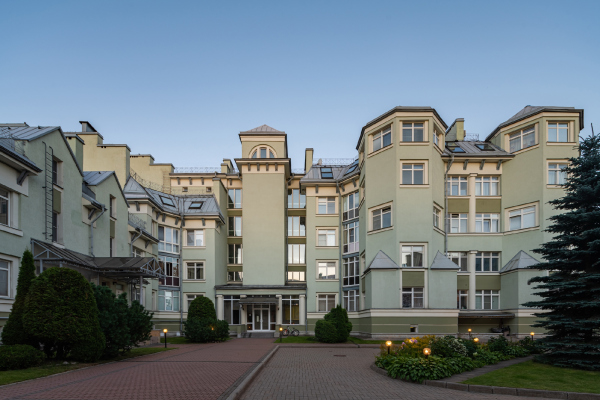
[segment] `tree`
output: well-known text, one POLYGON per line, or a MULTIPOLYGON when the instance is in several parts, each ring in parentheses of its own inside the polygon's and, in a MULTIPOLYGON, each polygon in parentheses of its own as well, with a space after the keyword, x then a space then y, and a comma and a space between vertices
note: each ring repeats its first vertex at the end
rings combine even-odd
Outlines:
POLYGON ((531 268, 549 271, 548 276, 533 277, 529 283, 539 283, 534 289, 542 289, 538 294, 542 300, 527 302, 524 306, 538 308, 548 312, 534 314, 542 319, 533 326, 546 328, 548 335, 538 341, 544 352, 538 357, 540 361, 563 367, 573 367, 591 370, 600 370, 600 276, 600 137, 592 136, 582 140, 579 146, 580 156, 569 160, 571 165, 565 170, 568 175, 564 188, 566 192, 564 197, 549 202, 554 208, 564 212, 549 218, 553 222, 547 231, 553 234, 553 239, 534 251, 544 257, 546 261, 531 268))
POLYGON ((193 342, 199 342, 201 343, 226 340, 229 336, 229 326, 227 322, 222 320, 217 320, 214 304, 209 298, 203 296, 194 298, 189 307, 187 319, 184 323, 184 335, 193 342))
POLYGON ((106 340, 106 344, 103 355, 104 357, 111 358, 117 356, 120 350, 126 348, 131 341, 127 319, 128 315, 128 306, 125 292, 118 297, 112 292, 110 288, 103 286, 92 285, 98 310, 99 323, 106 340))
POLYGON ((325 315, 323 320, 317 321, 315 328, 315 335, 318 341, 333 343, 337 342, 339 343, 346 342, 352 329, 352 324, 349 320, 346 309, 339 305, 333 308, 325 315))
POLYGON ((9 318, 2 331, 2 342, 6 345, 29 344, 29 345, 38 346, 38 343, 29 335, 25 331, 23 327, 23 317, 25 300, 30 288, 32 281, 35 277, 35 266, 32 253, 29 249, 26 249, 23 254, 19 271, 17 286, 17 291, 16 295, 9 318))
POLYGON ((132 301, 131 305, 128 309, 127 320, 128 330, 129 328, 130 341, 129 345, 124 348, 124 351, 129 351, 131 348, 139 346, 139 343, 147 341, 151 339, 151 332, 153 328, 152 320, 154 313, 148 311, 137 301, 132 301))
POLYGON ((50 357, 54 355, 60 359, 67 357, 84 362, 94 362, 102 355, 105 345, 105 338, 100 326, 96 301, 91 285, 79 272, 71 269, 53 267, 46 270, 33 280, 25 301, 23 324, 26 332, 34 337, 43 347, 44 352, 50 357))
POLYGON ((210 298, 203 296, 199 296, 194 299, 190 304, 188 312, 188 319, 192 319, 197 318, 201 320, 204 319, 210 319, 217 320, 216 313, 214 304, 210 298))

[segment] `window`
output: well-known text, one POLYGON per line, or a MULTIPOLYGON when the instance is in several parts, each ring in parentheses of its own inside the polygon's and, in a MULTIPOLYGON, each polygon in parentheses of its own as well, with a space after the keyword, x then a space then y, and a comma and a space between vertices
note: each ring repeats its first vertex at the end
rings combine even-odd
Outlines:
POLYGON ((378 209, 372 211, 372 230, 377 230, 386 228, 391 227, 391 220, 392 222, 391 213, 391 206, 387 206, 382 208, 378 209))
POLYGON ((231 264, 242 264, 242 245, 240 244, 229 244, 228 247, 228 263, 231 264))
POLYGON ((133 257, 144 257, 145 253, 144 251, 136 247, 133 247, 133 257))
POLYGON ((175 205, 172 199, 167 197, 161 196, 159 196, 163 204, 167 206, 174 207, 175 207, 175 205))
POLYGON ((372 135, 372 152, 377 151, 386 146, 391 145, 391 126, 383 130, 376 133, 372 135))
POLYGON ((528 147, 535 145, 535 128, 533 127, 522 130, 513 134, 509 135, 510 152, 515 152, 528 147))
POLYGON ((402 267, 406 268, 407 267, 423 267, 424 246, 419 245, 417 246, 401 246, 402 252, 402 267))
POLYGON ((240 324, 240 307, 239 303, 240 295, 224 295, 224 319, 231 325, 235 325, 240 324))
POLYGON ((499 272, 499 264, 500 252, 477 252, 476 255, 476 264, 475 268, 476 272, 499 272))
POLYGON ((460 267, 460 271, 463 272, 467 272, 468 270, 467 263, 468 257, 468 253, 466 252, 447 252, 447 257, 453 262, 460 267))
POLYGON ((199 201, 194 201, 190 203, 189 209, 195 209, 200 210, 202 207, 204 203, 205 202, 199 201))
POLYGON ((10 211, 9 205, 10 199, 9 197, 10 195, 8 191, 0 188, 0 224, 9 225, 10 217, 10 211))
POLYGON ((238 209, 242 208, 242 189, 229 189, 228 192, 228 208, 231 209, 238 209))
POLYGON ((343 294, 344 308, 348 311, 357 311, 358 309, 358 290, 347 290, 349 291, 344 291, 343 294))
POLYGON ((54 185, 58 185, 58 164, 59 162, 57 160, 53 159, 52 162, 52 182, 54 185))
POLYGON ((333 280, 337 278, 336 273, 336 261, 321 261, 317 263, 318 279, 323 280, 329 279, 333 280))
POLYGON ((357 160, 353 162, 346 171, 344 175, 347 175, 355 171, 358 167, 358 160, 357 160))
POLYGON ((116 218, 116 198, 112 196, 110 196, 109 201, 109 213, 110 217, 115 218, 116 218))
POLYGON ((228 225, 228 235, 231 237, 241 237, 242 235, 242 217, 240 216, 235 216, 233 217, 229 217, 228 220, 229 224, 228 225))
POLYGON ((499 214, 491 213, 493 214, 476 214, 476 227, 475 231, 485 233, 495 233, 499 232, 499 214))
POLYGON ((449 151, 453 153, 465 153, 465 151, 456 143, 447 143, 446 146, 449 151))
POLYGON ((180 293, 179 291, 163 290, 159 290, 159 295, 158 293, 159 301, 159 308, 158 306, 159 311, 179 311, 179 307, 180 293))
POLYGON ((453 196, 467 196, 467 177, 448 177, 448 195, 453 196))
POLYGON ((242 282, 243 280, 243 272, 241 271, 228 271, 227 274, 227 281, 230 282, 242 282))
POLYGON ((439 229, 441 229, 441 210, 434 206, 433 209, 433 226, 439 229))
POLYGON ((358 218, 359 196, 359 192, 355 192, 351 194, 343 197, 343 221, 351 219, 358 218))
POLYGON ((423 288, 402 288, 402 308, 423 308, 424 304, 423 303, 423 288))
POLYGON ((188 312, 192 301, 196 298, 198 297, 202 297, 205 295, 201 294, 187 294, 187 310, 188 312))
POLYGON ((420 185, 424 184, 424 164, 402 164, 402 184, 407 185, 420 185))
POLYGON ((164 280, 162 277, 159 281, 159 284, 169 286, 179 286, 179 259, 176 257, 159 256, 159 260, 163 262, 163 266, 165 275, 164 280))
POLYGON ((336 237, 336 231, 333 229, 319 229, 317 232, 318 241, 317 239, 317 246, 330 247, 337 246, 336 237))
POLYGON ((467 232, 467 225, 468 227, 467 221, 468 213, 462 213, 460 214, 450 214, 450 233, 463 233, 467 232))
POLYGON ((359 267, 360 269, 359 263, 359 259, 356 255, 356 257, 347 258, 343 260, 343 286, 350 286, 359 285, 359 280, 360 274, 359 267))
POLYGON ((52 214, 52 242, 58 242, 58 238, 59 218, 59 213, 53 211, 52 214))
POLYGON ((295 236, 302 236, 300 237, 306 236, 305 227, 305 217, 295 216, 288 216, 288 236, 292 237, 295 236))
POLYGON ((318 208, 317 213, 320 214, 336 214, 336 206, 335 208, 336 198, 334 197, 319 197, 318 200, 318 208))
POLYGON ((204 246, 204 231, 202 230, 187 230, 187 246, 201 247, 204 246))
POLYGON ((288 271, 288 276, 287 278, 288 282, 305 282, 306 280, 304 271, 288 271))
POLYGON ((460 310, 464 310, 468 309, 468 291, 466 290, 458 290, 457 293, 457 308, 460 310))
POLYGON ((424 128, 423 130, 424 124, 422 123, 403 123, 402 136, 402 142, 424 142, 424 128))
POLYGON ((159 226, 158 230, 159 242, 158 250, 163 252, 178 253, 179 251, 179 230, 176 228, 172 228, 164 226, 159 226))
POLYGON ((187 279, 190 280, 204 280, 204 262, 188 262, 187 265, 187 279))
POLYGON ((548 184, 553 185, 564 185, 566 182, 567 174, 564 170, 569 165, 565 163, 548 163, 548 184))
POLYGON ((5 260, 0 260, 0 297, 9 297, 10 291, 9 292, 10 286, 10 263, 5 260))
POLYGON ((548 142, 568 142, 568 123, 560 122, 555 123, 548 123, 548 142))
POLYGON ((476 309, 499 309, 499 290, 476 290, 476 309))
POLYGON ((498 189, 499 187, 499 177, 476 177, 475 182, 475 192, 476 196, 497 196, 499 193, 498 189))
POLYGON ((533 207, 528 207, 511 211, 509 213, 509 225, 511 231, 516 230, 528 228, 536 226, 536 206, 531 206, 533 207))
POLYGON ((267 154, 268 154, 268 158, 275 158, 275 156, 272 150, 266 147, 260 147, 253 152, 251 158, 267 158, 267 154))
POLYGON ((343 226, 343 253, 349 253, 358 252, 359 248, 359 221, 354 222, 350 223, 343 226))
POLYGON ((335 299, 336 295, 334 294, 318 294, 318 312, 328 312, 333 308, 335 307, 335 299))
POLYGON ((324 179, 333 179, 332 167, 323 167, 320 169, 321 173, 321 178, 324 179))
POLYGON ((288 264, 305 264, 305 244, 288 244, 288 264))
POLYGON ((475 145, 479 150, 484 151, 494 151, 496 150, 491 144, 487 143, 481 143, 475 145))
POLYGON ((434 144, 439 148, 440 146, 440 135, 436 132, 438 131, 434 130, 433 137, 434 144))
POLYGON ((300 324, 299 309, 299 295, 282 295, 283 316, 283 324, 300 324))
POLYGON ((115 239, 111 237, 110 239, 109 237, 109 256, 112 257, 114 256, 114 245, 115 239))
POLYGON ((305 208, 306 204, 306 197, 304 193, 303 195, 299 189, 290 189, 292 190, 288 190, 288 208, 298 209, 299 208, 305 208))

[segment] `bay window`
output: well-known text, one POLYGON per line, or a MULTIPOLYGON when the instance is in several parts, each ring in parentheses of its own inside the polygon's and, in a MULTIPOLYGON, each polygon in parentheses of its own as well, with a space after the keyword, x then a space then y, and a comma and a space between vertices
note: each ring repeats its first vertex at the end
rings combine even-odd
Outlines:
POLYGON ((358 290, 349 290, 343 292, 343 298, 344 310, 345 308, 348 312, 357 311, 358 309, 358 305, 359 301, 358 299, 359 293, 358 295, 358 290))
POLYGON ((242 245, 240 244, 229 244, 228 247, 228 263, 231 264, 242 264, 242 245))
POLYGON ((231 209, 241 209, 242 207, 242 189, 229 189, 228 192, 228 208, 231 209))
POLYGON ((0 260, 0 297, 9 297, 10 293, 10 267, 11 265, 9 261, 4 260, 0 260))
POLYGON ((303 195, 299 189, 291 189, 289 190, 288 191, 288 208, 296 209, 300 209, 305 208, 306 204, 306 197, 304 193, 303 195))
POLYGON ((500 252, 477 252, 476 255, 476 264, 475 268, 476 272, 499 272, 500 252))
POLYGON ((387 207, 380 208, 372 211, 372 230, 377 230, 386 228, 391 227, 392 222, 391 211, 391 206, 385 206, 387 207))
POLYGON ((476 290, 476 309, 485 310, 495 310, 499 309, 500 305, 500 298, 499 300, 500 295, 498 290, 476 290))
POLYGON ((289 282, 305 282, 306 280, 305 275, 305 271, 288 271, 287 280, 289 282))
POLYGON ((424 142, 424 123, 420 122, 421 123, 403 123, 402 134, 402 142, 424 142))
POLYGON ((528 147, 535 145, 535 127, 530 127, 525 129, 524 129, 510 135, 509 136, 510 153, 515 152, 528 147))
POLYGON ((423 264, 424 252, 424 246, 420 245, 410 245, 406 246, 401 246, 402 256, 402 268, 413 267, 417 267, 422 268, 424 263, 423 264))
POLYGON ((228 217, 228 236, 233 237, 241 237, 242 235, 242 218, 243 217, 239 216, 228 217))
POLYGON ((350 223, 343 226, 343 253, 349 253, 358 252, 359 248, 359 221, 354 222, 350 223))
POLYGON ((160 278, 159 281, 160 284, 168 286, 179 286, 179 260, 177 257, 159 256, 159 260, 163 262, 164 278, 160 278))
POLYGON ((385 147, 391 145, 391 127, 388 127, 372 135, 372 144, 373 152, 385 147))
POLYGON ((165 226, 159 226, 158 231, 159 240, 158 249, 160 251, 174 253, 179 253, 179 231, 177 228, 173 228, 165 226))
POLYGON ((359 285, 360 269, 359 263, 359 259, 356 255, 355 257, 351 257, 343 259, 343 286, 350 286, 359 285))
POLYGON ((351 219, 358 218, 359 194, 357 191, 349 195, 343 197, 343 221, 349 220, 351 219))
POLYGON ((475 182, 475 191, 476 196, 497 196, 499 193, 499 177, 493 177, 489 176, 487 177, 476 177, 475 182))
POLYGON ((10 204, 10 194, 7 190, 0 188, 0 224, 6 225, 10 225, 10 210, 9 206, 10 204))
POLYGON ((306 223, 305 222, 306 217, 294 216, 288 216, 288 236, 294 237, 295 236, 299 236, 301 237, 306 236, 305 227, 306 223))
POLYGON ((548 163, 548 184, 553 185, 563 185, 566 183, 567 175, 565 169, 569 165, 566 163, 548 163))
POLYGON ((424 184, 424 164, 419 163, 419 164, 406 163, 402 165, 402 185, 420 185, 424 184))
POLYGON ((509 212, 509 227, 510 231, 528 228, 536 226, 536 206, 530 206, 532 207, 527 207, 510 211, 509 212))
POLYGON ((305 264, 305 244, 288 244, 288 264, 305 264))
POLYGON ((489 233, 495 233, 499 232, 499 214, 492 213, 490 214, 476 214, 476 232, 489 233))
POLYGON ((568 123, 564 122, 548 122, 548 142, 568 142, 568 123))

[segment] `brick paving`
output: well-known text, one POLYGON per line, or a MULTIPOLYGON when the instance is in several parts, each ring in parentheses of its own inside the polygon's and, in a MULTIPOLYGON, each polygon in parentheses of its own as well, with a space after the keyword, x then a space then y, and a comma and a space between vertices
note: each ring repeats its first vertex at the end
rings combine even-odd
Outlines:
POLYGON ((104 364, 57 375, 0 387, 0 399, 55 400, 69 400, 90 399, 94 400, 157 399, 183 400, 192 399, 217 399, 228 394, 275 345, 272 339, 234 339, 224 343, 212 344, 173 345, 179 349, 108 364, 104 364))
POLYGON ((527 397, 509 396, 464 392, 416 384, 392 379, 369 369, 379 349, 367 348, 312 348, 280 347, 241 397, 246 400, 261 399, 292 399, 296 400, 321 399, 345 399, 349 400, 376 399, 441 399, 445 400, 460 399, 498 399, 509 400, 518 398, 527 400, 527 397))

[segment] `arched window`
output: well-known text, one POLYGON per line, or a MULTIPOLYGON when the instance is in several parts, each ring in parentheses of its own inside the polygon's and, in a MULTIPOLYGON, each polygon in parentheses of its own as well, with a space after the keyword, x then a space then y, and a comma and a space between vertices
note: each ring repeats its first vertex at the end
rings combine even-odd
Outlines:
POLYGON ((266 146, 258 146, 252 153, 251 158, 275 158, 275 154, 274 151, 270 148, 266 146))

